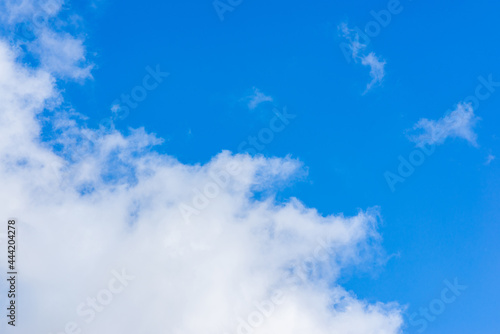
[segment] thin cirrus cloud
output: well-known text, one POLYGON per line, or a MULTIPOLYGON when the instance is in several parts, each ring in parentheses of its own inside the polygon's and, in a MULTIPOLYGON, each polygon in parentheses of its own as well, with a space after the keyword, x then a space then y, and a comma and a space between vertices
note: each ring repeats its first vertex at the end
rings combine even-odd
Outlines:
POLYGON ((265 102, 272 102, 273 100, 274 99, 270 96, 265 94, 255 87, 253 87, 253 93, 249 96, 247 97, 248 103, 247 105, 250 110, 254 110, 255 109, 261 104, 265 102))
MULTIPOLYGON (((18 295, 23 314, 15 331, 6 328, 5 333, 58 333, 75 326, 89 333, 161 333, 167 331, 186 334, 211 333, 305 333, 401 333, 403 308, 395 303, 368 303, 340 286, 339 279, 346 268, 375 261, 380 251, 381 240, 377 227, 380 217, 377 209, 368 209, 350 217, 341 214, 324 216, 295 199, 280 204, 271 197, 256 200, 252 193, 268 188, 301 172, 302 164, 291 158, 270 158, 222 152, 203 165, 187 165, 170 156, 157 153, 151 148, 161 144, 161 139, 143 129, 136 129, 125 135, 116 130, 90 129, 78 124, 65 109, 60 91, 70 68, 76 67, 83 71, 72 79, 79 80, 87 73, 87 65, 79 55, 85 55, 84 43, 75 43, 76 38, 65 35, 55 43, 47 43, 39 50, 40 64, 36 69, 19 62, 21 49, 0 38, 0 100, 5 102, 0 105, 0 181, 5 191, 0 192, 0 208, 5 222, 8 217, 16 217, 21 228, 18 264, 22 267, 19 285, 27 291, 18 295), (218 187, 218 192, 188 225, 183 219, 178 207, 183 203, 190 203, 194 196, 206 191, 208 185, 218 187), (94 307, 117 272, 130 278, 123 290, 94 307), (62 63, 54 64, 51 57, 62 47, 78 55, 59 57, 62 63), (267 319, 258 325, 248 317, 260 311, 267 319), (283 294, 280 303, 269 307, 277 290, 283 294), (51 128, 50 141, 42 140, 42 129, 51 128), (229 164, 240 170, 230 176, 224 171, 229 164), (41 114, 51 116, 48 124, 41 124, 41 114), (290 280, 291 273, 300 273, 301 280, 290 280)), ((6 273, 6 262, 0 262, 0 270, 6 273)), ((6 281, 1 281, 0 290, 6 291, 6 281)))
POLYGON ((479 117, 475 115, 471 104, 459 103, 455 109, 437 120, 431 120, 424 118, 420 119, 414 126, 409 136, 410 140, 416 143, 418 146, 440 144, 444 143, 449 138, 461 138, 467 141, 473 146, 477 146, 477 136, 474 131, 474 127, 480 119, 479 117))
POLYGON ((367 84, 366 89, 363 94, 367 93, 371 89, 376 85, 381 84, 385 75, 385 68, 386 62, 383 60, 373 52, 366 53, 367 45, 361 43, 359 34, 354 30, 349 28, 346 23, 341 23, 338 28, 342 37, 346 39, 348 42, 347 46, 350 52, 349 53, 352 58, 355 62, 361 62, 361 64, 370 68, 370 76, 372 80, 367 84))

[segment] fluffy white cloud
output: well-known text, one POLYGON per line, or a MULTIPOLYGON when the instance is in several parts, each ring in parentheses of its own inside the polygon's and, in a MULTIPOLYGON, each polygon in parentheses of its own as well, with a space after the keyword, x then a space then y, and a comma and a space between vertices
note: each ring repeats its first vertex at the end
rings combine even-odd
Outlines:
MULTIPOLYGON (((57 18, 57 16, 60 12, 64 3, 64 0, 42 0, 38 1, 26 0, 3 0, 0 4, 2 11, 0 18, 3 24, 12 25, 20 23, 30 24, 34 29, 49 25, 48 24, 49 19, 57 18)), ((57 23, 60 25, 61 21, 57 23)))
MULTIPOLYGON (((379 249, 380 237, 377 232, 378 213, 376 209, 363 211, 352 217, 340 215, 323 216, 292 198, 288 203, 278 203, 271 197, 255 200, 254 191, 271 190, 274 184, 288 180, 301 170, 300 162, 287 158, 268 158, 222 152, 205 165, 186 165, 169 156, 153 153, 151 146, 160 144, 161 140, 140 128, 127 135, 82 127, 64 112, 55 79, 75 65, 85 72, 87 67, 72 56, 62 56, 57 66, 42 65, 37 69, 27 68, 17 62, 19 50, 5 41, 0 41, 0 180, 2 187, 0 202, 1 222, 15 216, 18 222, 19 318, 15 330, 6 327, 4 333, 59 333, 79 328, 85 333, 197 333, 313 333, 390 334, 400 333, 402 323, 401 308, 396 304, 370 304, 357 298, 336 283, 344 268, 372 260, 379 249), (40 112, 51 112, 52 142, 42 141, 40 112), (185 221, 180 208, 184 203, 199 211, 185 221), (196 195, 202 199, 203 204, 192 204, 196 195), (57 143, 61 148, 56 152, 52 145, 57 143)), ((56 48, 83 51, 73 38, 58 38, 58 43, 45 43, 40 56, 54 52, 56 48)), ((6 282, 2 279, 0 287, 4 296, 6 282)), ((1 261, 0 271, 6 272, 6 263, 1 261)))
POLYGON ((351 57, 356 62, 361 62, 361 64, 370 67, 370 74, 372 81, 368 83, 364 94, 368 91, 375 85, 381 83, 385 75, 384 65, 387 63, 373 52, 366 54, 367 45, 360 42, 360 38, 359 33, 354 30, 349 28, 345 22, 338 26, 341 34, 348 42, 347 46, 351 57))
POLYGON ((437 120, 430 120, 425 118, 421 119, 414 125, 413 130, 419 134, 410 135, 410 139, 415 142, 418 146, 422 146, 426 144, 441 144, 448 138, 461 138, 466 140, 473 145, 477 146, 476 140, 477 136, 473 129, 480 118, 474 114, 473 107, 469 104, 459 103, 454 110, 437 120))

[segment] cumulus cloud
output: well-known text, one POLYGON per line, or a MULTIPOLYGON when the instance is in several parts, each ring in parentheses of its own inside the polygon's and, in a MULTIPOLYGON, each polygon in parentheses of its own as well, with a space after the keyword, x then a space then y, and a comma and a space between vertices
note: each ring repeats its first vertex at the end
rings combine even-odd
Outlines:
MULTIPOLYGON (((126 134, 111 130, 86 128, 64 110, 56 79, 68 63, 85 70, 85 65, 75 63, 72 56, 59 58, 67 64, 29 68, 19 62, 19 50, 4 40, 0 40, 0 179, 2 186, 0 202, 1 221, 16 217, 18 224, 19 316, 15 330, 4 324, 6 333, 58 333, 76 327, 87 333, 215 333, 346 333, 359 334, 380 333, 399 334, 402 323, 401 308, 397 304, 367 303, 336 283, 344 268, 372 261, 381 247, 377 226, 380 219, 377 209, 368 209, 348 218, 341 214, 324 216, 293 198, 285 203, 276 202, 271 195, 258 199, 254 195, 256 191, 272 190, 274 185, 288 180, 301 171, 301 162, 288 158, 270 158, 222 152, 203 165, 186 165, 170 156, 155 153, 152 147, 161 144, 161 139, 143 129, 135 129, 126 134), (183 204, 198 211, 187 222, 180 209, 183 204), (42 140, 42 129, 49 127, 50 140, 42 140)), ((57 48, 66 42, 69 50, 75 47, 69 37, 47 46, 57 48)), ((3 279, 0 284, 3 296, 7 286, 3 279)), ((7 272, 6 263, 1 261, 0 271, 7 272)), ((0 307, 6 309, 5 298, 0 307)))
POLYGON ((473 129, 476 124, 480 119, 479 117, 475 115, 472 106, 469 104, 459 103, 454 110, 437 120, 431 120, 424 118, 420 119, 413 127, 413 131, 418 134, 410 135, 410 139, 415 142, 418 146, 422 146, 426 144, 443 144, 447 138, 461 138, 466 140, 473 145, 477 147, 477 136, 473 129))
POLYGON ((347 44, 343 43, 342 44, 347 50, 347 54, 356 62, 361 62, 361 64, 370 68, 370 74, 372 81, 368 83, 364 94, 368 91, 375 85, 381 83, 385 75, 384 65, 387 63, 373 52, 366 53, 367 45, 361 42, 359 33, 353 29, 350 29, 346 23, 342 23, 339 27, 340 34, 349 42, 347 44))
POLYGON ((248 97, 249 102, 248 103, 248 108, 251 110, 255 109, 259 105, 262 103, 267 102, 272 102, 273 98, 261 92, 258 88, 254 87, 253 88, 253 94, 248 97))

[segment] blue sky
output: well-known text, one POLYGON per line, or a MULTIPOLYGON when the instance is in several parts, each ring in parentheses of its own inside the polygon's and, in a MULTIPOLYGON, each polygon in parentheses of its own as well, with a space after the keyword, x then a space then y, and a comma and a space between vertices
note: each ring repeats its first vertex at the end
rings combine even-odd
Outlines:
POLYGON ((379 207, 381 219, 379 231, 383 238, 381 245, 386 255, 380 264, 347 269, 338 281, 347 290, 369 303, 396 302, 403 306, 404 333, 419 333, 424 326, 410 323, 410 315, 417 313, 414 319, 423 319, 418 310, 441 298, 442 289, 455 280, 468 287, 433 320, 425 320, 425 333, 496 333, 498 301, 500 297, 497 281, 499 270, 500 169, 499 163, 500 84, 485 86, 484 81, 500 82, 497 45, 500 39, 497 21, 500 4, 489 1, 438 2, 401 0, 395 15, 366 43, 358 32, 376 21, 371 12, 386 11, 393 1, 321 1, 294 3, 279 1, 244 1, 232 7, 220 17, 212 2, 101 0, 92 3, 77 1, 64 9, 80 16, 70 33, 84 40, 87 63, 92 64, 92 77, 76 80, 57 78, 57 85, 64 99, 63 106, 87 115, 77 123, 95 130, 103 120, 112 118, 115 129, 127 135, 131 128, 142 128, 165 140, 152 150, 175 158, 185 165, 206 164, 224 150, 244 154, 250 136, 259 136, 283 110, 292 115, 282 131, 272 131, 272 138, 258 152, 268 158, 289 156, 303 163, 302 171, 290 180, 261 188, 275 195, 277 203, 286 203, 295 197, 324 216, 341 213, 351 217, 371 207, 379 207), (156 68, 169 73, 121 118, 115 117, 112 109, 123 94, 130 94, 156 68), (397 176, 401 157, 408 161, 411 155, 421 151, 426 139, 435 152, 422 155, 424 162, 392 187, 387 180, 387 171, 397 176), (373 85, 366 89, 372 79, 369 66, 362 62, 371 53, 378 65, 385 63, 373 85), (341 48, 357 39, 363 46, 355 57, 341 48), (476 97, 477 104, 466 107, 470 96, 476 97), (251 104, 252 98, 264 97, 264 102, 251 104), (425 137, 435 128, 439 137, 425 137), (488 97, 477 99, 478 91, 488 97), (342 25, 348 28, 347 35, 342 33, 342 25))
POLYGON ((397 171, 400 155, 407 159, 416 146, 405 135, 420 118, 438 119, 466 97, 474 94, 480 76, 500 79, 496 48, 500 35, 496 22, 499 5, 488 1, 433 3, 401 0, 402 11, 372 39, 368 48, 386 59, 386 74, 381 84, 362 95, 369 77, 367 68, 346 60, 339 46, 342 41, 337 28, 342 21, 362 29, 374 19, 369 12, 387 9, 388 1, 360 1, 345 3, 321 1, 291 4, 282 2, 244 1, 220 21, 211 3, 166 2, 162 3, 105 2, 97 11, 88 11, 89 48, 98 52, 93 82, 67 90, 73 104, 92 110, 90 123, 108 116, 110 102, 136 85, 145 74, 145 66, 158 64, 171 75, 122 121, 115 122, 118 129, 143 126, 167 140, 160 149, 187 163, 204 162, 222 150, 237 150, 238 144, 267 125, 272 114, 272 102, 250 111, 242 99, 251 94, 253 86, 272 97, 276 106, 284 106, 298 117, 262 151, 267 156, 283 156, 290 154, 304 162, 310 172, 307 178, 280 192, 280 197, 296 196, 325 215, 340 212, 352 214, 361 207, 380 206, 383 218, 384 247, 389 254, 396 254, 376 276, 353 274, 345 284, 363 298, 387 301, 395 300, 409 305, 408 314, 428 305, 443 288, 443 280, 457 278, 470 288, 425 331, 429 333, 454 332, 494 333, 496 320, 494 315, 499 296, 496 285, 499 251, 495 241, 498 235, 499 168, 497 160, 485 165, 489 155, 498 155, 499 143, 498 133, 500 99, 495 92, 474 111, 482 119, 477 123, 478 148, 460 138, 448 139, 403 183, 398 183, 392 193, 384 177, 384 171, 397 171))

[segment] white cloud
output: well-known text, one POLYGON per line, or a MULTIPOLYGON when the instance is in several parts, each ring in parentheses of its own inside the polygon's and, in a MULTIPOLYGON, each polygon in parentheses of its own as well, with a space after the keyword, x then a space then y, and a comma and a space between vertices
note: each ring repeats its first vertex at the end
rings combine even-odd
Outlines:
POLYGON ((381 83, 385 75, 384 65, 387 63, 373 52, 366 54, 367 45, 360 42, 360 38, 359 33, 354 30, 349 28, 345 22, 338 26, 341 34, 348 42, 347 46, 351 57, 356 62, 361 62, 361 64, 370 68, 370 74, 372 81, 368 83, 364 93, 368 92, 374 85, 381 83))
POLYGON ((489 154, 486 160, 485 165, 489 165, 490 163, 496 159, 496 157, 494 155, 490 154, 489 154))
POLYGON ((360 42, 359 33, 352 29, 350 29, 346 23, 341 23, 338 28, 340 31, 343 37, 349 42, 348 47, 350 51, 351 55, 354 60, 358 60, 359 56, 358 54, 366 48, 366 45, 360 42))
POLYGON ((120 110, 120 105, 118 104, 113 104, 110 109, 111 111, 115 113, 119 110, 120 110))
POLYGON ((41 25, 46 24, 47 18, 55 17, 61 10, 64 2, 63 0, 43 0, 39 1, 21 0, 4 0, 0 5, 3 10, 0 16, 5 23, 10 24, 25 22, 29 22, 36 25, 37 24, 41 25))
POLYGON ((62 19, 58 17, 63 7, 63 0, 31 1, 27 0, 17 1, 4 1, 0 6, 4 10, 0 16, 0 22, 6 31, 14 36, 19 35, 21 39, 12 41, 18 45, 25 44, 31 55, 35 57, 40 63, 40 67, 58 78, 81 80, 91 77, 92 64, 87 59, 83 38, 74 36, 62 30, 69 27, 77 31, 79 18, 76 14, 62 19))
POLYGON ((365 92, 369 90, 376 84, 381 83, 383 78, 385 74, 384 69, 386 62, 381 60, 372 52, 367 55, 368 56, 363 56, 361 59, 362 64, 370 67, 370 76, 372 77, 372 81, 368 84, 365 92))
POLYGON ((477 136, 473 129, 480 118, 474 114, 473 107, 469 104, 459 103, 456 107, 456 109, 437 120, 430 120, 425 118, 421 119, 413 126, 413 130, 419 134, 411 135, 409 138, 420 146, 427 144, 441 144, 448 138, 461 138, 466 140, 473 145, 477 146, 476 140, 477 136))
MULTIPOLYGON (((252 196, 255 190, 272 190, 273 184, 286 181, 301 170, 300 162, 287 158, 268 158, 222 152, 205 165, 186 165, 169 156, 155 153, 150 148, 162 141, 142 129, 132 130, 128 136, 115 131, 93 130, 81 126, 61 109, 62 102, 55 81, 73 66, 86 73, 86 66, 79 61, 83 46, 59 35, 56 43, 46 43, 40 50, 42 58, 60 48, 70 50, 60 60, 66 64, 53 65, 49 60, 38 69, 27 69, 17 62, 19 49, 0 39, 0 184, 0 222, 16 216, 20 232, 18 240, 19 290, 19 321, 14 331, 3 323, 5 333, 60 333, 73 322, 87 333, 160 333, 166 331, 182 334, 198 333, 231 334, 248 325, 239 321, 256 323, 258 313, 266 319, 253 329, 253 333, 344 333, 359 334, 380 333, 399 334, 402 323, 401 308, 395 304, 368 304, 336 283, 344 268, 373 260, 368 254, 376 254, 380 243, 377 225, 379 218, 377 210, 368 210, 351 217, 340 215, 323 216, 294 199, 286 203, 276 203, 271 196, 258 201, 252 196), (187 225, 179 210, 179 204, 190 203, 198 190, 203 193, 209 184, 218 188, 218 193, 187 225), (63 147, 56 153, 52 146, 41 140, 42 124, 38 117, 44 109, 50 109, 53 142, 63 147), (119 292, 115 291, 119 282, 112 278, 123 269, 134 278, 119 292), (269 302, 276 291, 281 291, 286 297, 270 311, 269 302), (225 179, 224 168, 229 164, 238 166, 240 171, 225 179), (303 281, 289 280, 292 272, 302 277, 303 281), (94 312, 89 305, 97 302, 94 312)), ((0 261, 0 271, 6 272, 6 262, 0 261)), ((5 292, 6 284, 2 279, 0 289, 5 292)), ((1 307, 6 308, 4 297, 1 307)))
POLYGON ((248 97, 249 101, 248 104, 248 108, 251 110, 255 109, 257 106, 264 102, 272 102, 273 98, 270 96, 266 95, 263 93, 257 88, 253 87, 253 94, 248 97))
POLYGON ((31 44, 31 51, 39 55, 43 67, 53 74, 63 78, 84 79, 91 76, 92 65, 86 65, 85 48, 83 45, 83 40, 74 37, 69 34, 63 33, 57 33, 48 29, 43 29, 40 34, 38 39, 31 44))

